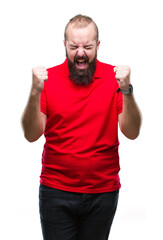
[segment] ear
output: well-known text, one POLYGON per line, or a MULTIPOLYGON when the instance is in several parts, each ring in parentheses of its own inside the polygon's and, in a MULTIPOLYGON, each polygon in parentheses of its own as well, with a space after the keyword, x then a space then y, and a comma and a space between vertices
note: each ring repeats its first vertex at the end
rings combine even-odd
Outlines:
POLYGON ((98 50, 100 45, 100 41, 98 41, 97 44, 97 50, 98 50))
POLYGON ((67 41, 63 40, 64 46, 66 49, 66 42, 67 41))

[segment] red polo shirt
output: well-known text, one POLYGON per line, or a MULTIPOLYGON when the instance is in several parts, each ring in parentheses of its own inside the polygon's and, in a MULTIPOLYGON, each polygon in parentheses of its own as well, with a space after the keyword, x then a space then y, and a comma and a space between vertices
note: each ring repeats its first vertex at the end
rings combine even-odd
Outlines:
POLYGON ((120 184, 118 172, 120 171, 118 148, 119 144, 118 137, 118 114, 122 112, 122 94, 116 92, 118 86, 112 66, 101 62, 97 60, 97 67, 93 78, 93 82, 88 86, 80 86, 73 83, 68 77, 69 73, 67 60, 62 64, 48 69, 48 80, 44 85, 44 89, 41 94, 41 111, 47 115, 47 120, 45 132, 46 141, 42 156, 42 170, 40 178, 40 183, 50 187, 66 191, 86 193, 99 193, 113 191, 120 188, 120 184))

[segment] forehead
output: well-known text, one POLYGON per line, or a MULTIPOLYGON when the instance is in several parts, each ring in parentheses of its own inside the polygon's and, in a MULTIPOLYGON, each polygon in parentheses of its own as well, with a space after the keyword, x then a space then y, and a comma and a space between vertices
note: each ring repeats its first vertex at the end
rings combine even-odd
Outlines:
POLYGON ((83 43, 83 44, 93 42, 96 40, 96 33, 95 28, 93 24, 94 23, 91 23, 84 27, 79 27, 74 24, 69 24, 68 28, 67 29, 67 40, 74 43, 78 44, 83 43))

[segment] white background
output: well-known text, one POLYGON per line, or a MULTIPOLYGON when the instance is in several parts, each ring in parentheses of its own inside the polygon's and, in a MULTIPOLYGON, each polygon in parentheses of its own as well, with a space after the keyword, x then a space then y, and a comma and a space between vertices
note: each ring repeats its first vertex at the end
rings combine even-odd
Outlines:
POLYGON ((21 116, 28 98, 32 78, 31 69, 36 66, 42 65, 48 68, 63 62, 65 58, 65 53, 63 45, 63 34, 66 23, 75 15, 79 13, 91 16, 99 26, 101 44, 98 54, 99 60, 114 65, 129 65, 132 71, 131 80, 134 87, 135 97, 143 115, 143 121, 141 133, 138 139, 132 141, 119 134, 120 142, 120 156, 121 170, 120 175, 122 185, 118 208, 110 236, 111 240, 125 239, 126 240, 163 239, 162 226, 163 222, 162 165, 163 158, 162 153, 163 116, 162 111, 162 93, 163 89, 162 68, 163 45, 162 24, 163 20, 161 0, 108 0, 92 1, 84 0, 80 1, 72 0, 63 1, 47 0, 24 1, 20 0, 7 0, 0 3, 0 21, 1 25, 0 50, 0 107, 1 113, 0 121, 1 133, 0 152, 0 239, 7 240, 11 239, 24 240, 42 239, 39 217, 38 200, 39 177, 41 168, 41 157, 44 141, 44 137, 34 143, 29 143, 24 139, 20 123, 21 116))

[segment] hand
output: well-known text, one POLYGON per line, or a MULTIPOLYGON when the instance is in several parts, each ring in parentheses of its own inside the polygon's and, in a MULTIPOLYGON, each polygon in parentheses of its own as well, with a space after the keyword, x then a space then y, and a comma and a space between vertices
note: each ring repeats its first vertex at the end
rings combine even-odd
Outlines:
POLYGON ((115 76, 118 82, 119 86, 120 89, 123 90, 127 90, 129 89, 130 79, 130 67, 126 66, 116 66, 115 68, 114 66, 114 71, 116 74, 115 76))
POLYGON ((33 68, 32 71, 33 75, 33 79, 32 90, 33 90, 38 93, 41 93, 42 89, 43 91, 44 86, 44 82, 47 81, 48 77, 48 73, 46 69, 44 68, 46 67, 35 67, 37 68, 33 68))

